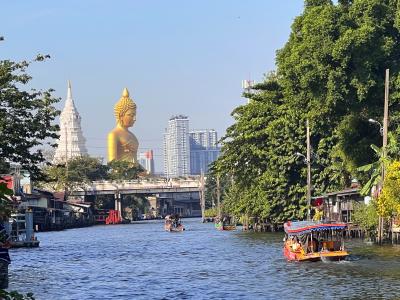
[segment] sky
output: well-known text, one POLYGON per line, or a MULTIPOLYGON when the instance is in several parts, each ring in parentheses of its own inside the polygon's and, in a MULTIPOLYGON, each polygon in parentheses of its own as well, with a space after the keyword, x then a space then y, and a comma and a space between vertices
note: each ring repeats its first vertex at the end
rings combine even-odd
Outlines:
POLYGON ((39 1, 4 1, 0 2, 0 36, 4 36, 4 41, 0 42, 0 59, 29 60, 39 54, 49 54, 51 59, 43 63, 34 63, 27 71, 33 77, 29 87, 40 89, 55 89, 54 96, 63 98, 55 107, 63 109, 67 91, 67 80, 71 81, 74 102, 82 118, 82 127, 89 154, 106 158, 107 150, 106 140, 108 132, 115 127, 113 107, 120 97, 124 87, 128 88, 131 97, 137 104, 137 123, 130 129, 139 139, 139 152, 154 149, 156 172, 162 172, 163 146, 163 135, 169 118, 173 115, 181 114, 189 116, 191 129, 216 129, 220 138, 234 121, 230 114, 235 107, 247 103, 242 96, 241 81, 245 79, 261 81, 265 73, 274 70, 276 50, 282 48, 288 39, 292 22, 303 10, 303 0, 201 0, 147 0, 103 1, 99 0, 39 1))

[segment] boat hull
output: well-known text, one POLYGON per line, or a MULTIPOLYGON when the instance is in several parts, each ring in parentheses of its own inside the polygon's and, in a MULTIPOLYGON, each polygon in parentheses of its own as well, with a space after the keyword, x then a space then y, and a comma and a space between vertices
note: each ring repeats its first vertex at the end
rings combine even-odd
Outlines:
POLYGON ((216 222, 215 227, 217 230, 226 231, 231 231, 236 230, 236 226, 234 225, 222 225, 217 223, 216 222))
POLYGON ((177 226, 177 227, 166 225, 164 227, 165 231, 172 232, 183 232, 185 229, 183 225, 177 226))
POLYGON ((347 251, 335 251, 323 252, 305 253, 302 248, 298 251, 294 251, 292 250, 287 246, 285 246, 283 250, 284 254, 284 255, 288 261, 338 261, 343 260, 349 255, 347 251))
POLYGON ((10 248, 30 248, 39 247, 40 242, 37 240, 34 240, 30 241, 11 241, 10 244, 10 248))

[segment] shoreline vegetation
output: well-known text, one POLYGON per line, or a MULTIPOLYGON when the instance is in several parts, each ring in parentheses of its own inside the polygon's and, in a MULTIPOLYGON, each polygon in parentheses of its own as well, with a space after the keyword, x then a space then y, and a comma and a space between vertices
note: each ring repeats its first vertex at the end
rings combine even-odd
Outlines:
MULTIPOLYGON (((220 210, 207 210, 207 217, 212 218, 221 213, 255 231, 279 231, 286 220, 304 220, 310 208, 307 197, 307 172, 304 162, 296 153, 306 153, 306 120, 309 121, 311 133, 311 167, 312 195, 320 195, 348 188, 355 179, 362 185, 361 194, 373 198, 368 204, 354 206, 353 219, 370 240, 395 240, 390 233, 399 220, 400 212, 400 71, 400 1, 376 0, 305 0, 303 13, 294 19, 288 40, 284 46, 276 52, 276 70, 267 72, 262 81, 249 87, 243 94, 248 103, 235 108, 231 114, 235 122, 221 139, 221 155, 212 165, 207 177, 206 207, 215 207, 216 200, 221 203, 220 210), (388 144, 382 141, 383 100, 385 96, 385 71, 389 69, 391 74, 389 109, 388 144)), ((9 60, 0 60, 1 89, 0 94, 0 174, 5 174, 12 163, 29 172, 33 180, 66 192, 86 182, 104 177, 120 180, 138 177, 142 170, 133 165, 115 162, 105 166, 99 159, 87 158, 85 165, 72 160, 68 170, 66 165, 49 166, 42 149, 46 146, 54 147, 53 140, 58 138, 59 126, 53 123, 60 112, 53 106, 60 100, 52 95, 53 90, 40 91, 26 87, 32 78, 26 71, 30 64, 48 59, 49 55, 39 55, 31 61, 14 62, 9 60)), ((0 222, 6 221, 14 208, 12 196, 4 183, 0 183, 0 222)), ((23 295, 15 291, 0 290, 0 299, 35 299, 31 293, 23 295)), ((311 217, 319 221, 326 216, 313 207, 311 217)))
POLYGON ((207 182, 209 208, 211 202, 215 203, 215 184, 217 176, 221 183, 221 199, 223 212, 236 217, 249 216, 264 223, 278 225, 287 220, 300 220, 305 218, 308 209, 306 195, 307 172, 303 161, 294 153, 306 153, 306 119, 311 123, 311 170, 314 196, 348 188, 355 177, 364 188, 363 195, 371 195, 373 202, 357 207, 354 212, 367 236, 374 237, 380 218, 388 239, 388 231, 400 212, 400 194, 395 184, 398 179, 400 119, 399 90, 399 67, 400 51, 396 41, 400 40, 400 20, 396 1, 340 1, 334 4, 331 0, 306 0, 303 13, 294 20, 289 38, 283 48, 277 51, 275 71, 266 73, 264 80, 244 92, 243 96, 248 99, 248 103, 238 107, 231 113, 235 121, 221 140, 222 146, 221 156, 212 166, 207 182), (385 69, 390 69, 389 130, 389 144, 383 149, 379 126, 369 120, 383 120, 385 69), (383 166, 391 171, 382 186, 381 170, 383 166))

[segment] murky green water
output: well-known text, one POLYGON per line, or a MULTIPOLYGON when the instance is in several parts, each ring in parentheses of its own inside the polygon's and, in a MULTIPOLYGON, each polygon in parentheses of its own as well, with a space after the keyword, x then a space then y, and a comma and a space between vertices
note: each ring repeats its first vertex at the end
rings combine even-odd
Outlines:
POLYGON ((358 240, 349 241, 348 248, 352 254, 348 261, 324 263, 323 262, 303 263, 287 262, 282 255, 282 233, 266 233, 224 232, 215 230, 212 224, 201 224, 198 219, 184 220, 187 231, 180 233, 163 232, 163 222, 157 221, 127 225, 101 226, 38 234, 42 246, 37 249, 19 249, 11 251, 13 261, 10 267, 10 289, 15 289, 25 292, 33 292, 37 299, 400 299, 400 247, 379 247, 365 244, 358 240))

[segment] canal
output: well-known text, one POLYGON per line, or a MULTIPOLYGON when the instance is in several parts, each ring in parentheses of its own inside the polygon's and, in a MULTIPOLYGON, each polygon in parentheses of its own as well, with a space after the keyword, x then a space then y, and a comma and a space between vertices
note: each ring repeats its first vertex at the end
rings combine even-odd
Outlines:
POLYGON ((11 251, 12 263, 10 267, 10 290, 18 290, 22 292, 33 292, 37 299, 289 299, 389 299, 400 298, 400 290, 398 286, 400 278, 400 247, 379 247, 365 244, 358 240, 349 241, 348 248, 352 253, 348 261, 332 263, 299 263, 287 262, 282 255, 282 233, 266 233, 224 232, 215 230, 212 224, 201 224, 198 218, 184 220, 187 231, 180 233, 163 232, 163 223, 159 221, 151 221, 127 225, 99 226, 38 234, 41 244, 39 249, 16 249, 11 251))

